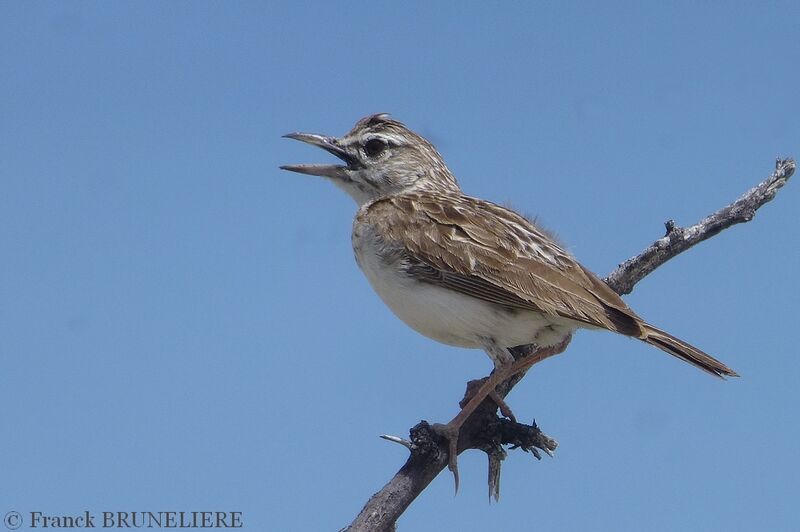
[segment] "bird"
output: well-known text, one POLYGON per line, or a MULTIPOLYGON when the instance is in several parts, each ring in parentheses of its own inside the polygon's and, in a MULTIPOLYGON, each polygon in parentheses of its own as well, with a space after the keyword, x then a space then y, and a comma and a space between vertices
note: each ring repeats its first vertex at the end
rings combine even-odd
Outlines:
POLYGON ((359 207, 353 221, 352 242, 356 262, 379 297, 399 319, 422 335, 447 345, 484 350, 493 362, 494 371, 456 416, 448 424, 435 424, 434 429, 448 440, 448 463, 458 490, 457 444, 460 427, 486 396, 496 399, 503 415, 514 416, 495 392, 495 385, 564 349, 577 329, 605 330, 636 338, 719 378, 739 376, 735 371, 703 351, 640 318, 604 281, 581 264, 542 227, 511 209, 465 194, 433 144, 384 112, 362 117, 346 135, 338 137, 307 133, 290 133, 283 136, 321 148, 340 159, 344 164, 297 164, 280 166, 284 170, 326 178, 349 195, 359 207), (531 355, 515 361, 509 349, 528 345, 531 355))

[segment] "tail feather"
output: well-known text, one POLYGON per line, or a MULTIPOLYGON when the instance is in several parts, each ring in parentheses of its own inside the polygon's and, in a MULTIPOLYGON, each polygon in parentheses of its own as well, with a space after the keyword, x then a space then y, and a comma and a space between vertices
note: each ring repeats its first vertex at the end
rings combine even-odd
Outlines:
POLYGON ((713 375, 723 378, 727 376, 734 377, 740 376, 734 371, 721 362, 691 345, 675 337, 670 334, 651 325, 643 323, 642 328, 644 334, 640 338, 645 342, 656 347, 705 371, 713 375))

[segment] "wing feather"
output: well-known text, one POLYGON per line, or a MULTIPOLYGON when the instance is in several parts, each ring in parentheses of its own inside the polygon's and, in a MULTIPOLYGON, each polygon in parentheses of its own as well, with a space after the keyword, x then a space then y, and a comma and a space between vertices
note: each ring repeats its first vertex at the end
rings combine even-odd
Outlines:
POLYGON ((440 285, 483 300, 511 308, 537 311, 574 320, 640 338, 643 333, 638 316, 601 280, 582 266, 545 233, 528 220, 510 210, 488 202, 466 196, 410 193, 379 199, 358 214, 360 221, 369 223, 390 247, 404 249, 408 263, 408 272, 422 281, 440 285))

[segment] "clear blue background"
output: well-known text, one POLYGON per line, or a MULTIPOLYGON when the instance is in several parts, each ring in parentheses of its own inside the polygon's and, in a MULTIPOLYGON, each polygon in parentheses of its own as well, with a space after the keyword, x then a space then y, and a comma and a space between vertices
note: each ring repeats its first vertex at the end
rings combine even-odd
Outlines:
MULTIPOLYGON (((279 171, 279 164, 329 161, 330 155, 279 136, 297 130, 341 135, 366 113, 389 112, 435 142, 467 192, 538 215, 589 268, 603 275, 661 235, 665 219, 688 225, 730 201, 771 173, 776 156, 800 155, 798 3, 466 3, 3 2, 0 6, 0 449, 0 513, 158 510, 242 510, 247 530, 334 530, 345 525, 406 459, 406 450, 377 438, 380 433, 402 435, 419 420, 445 421, 455 414, 466 381, 486 374, 492 365, 483 353, 438 345, 406 328, 378 301, 353 261, 349 238, 354 204, 322 179, 279 171)), ((627 300, 646 318, 716 355, 742 374, 742 379, 720 382, 645 345, 608 334, 581 332, 565 355, 537 366, 509 398, 519 417, 533 419, 562 443, 555 458, 539 461, 515 451, 504 464, 501 503, 488 505, 485 456, 475 451, 461 456, 462 490, 454 499, 452 477, 442 474, 402 517, 399 530, 798 531, 800 361, 797 356, 798 184, 791 183, 749 224, 736 227, 672 261, 647 278, 627 300)))

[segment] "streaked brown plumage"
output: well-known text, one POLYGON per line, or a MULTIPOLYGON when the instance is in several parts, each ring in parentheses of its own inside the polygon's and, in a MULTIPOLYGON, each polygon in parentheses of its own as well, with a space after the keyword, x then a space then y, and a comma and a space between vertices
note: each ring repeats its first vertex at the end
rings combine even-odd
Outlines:
POLYGON ((357 222, 374 225, 385 241, 405 250, 409 264, 408 272, 422 281, 438 285, 494 304, 575 320, 587 327, 605 329, 640 339, 717 376, 737 375, 725 365, 696 348, 645 322, 628 307, 622 299, 594 274, 586 269, 530 221, 510 210, 486 201, 466 196, 425 192, 401 194, 380 198, 358 213, 357 222))

